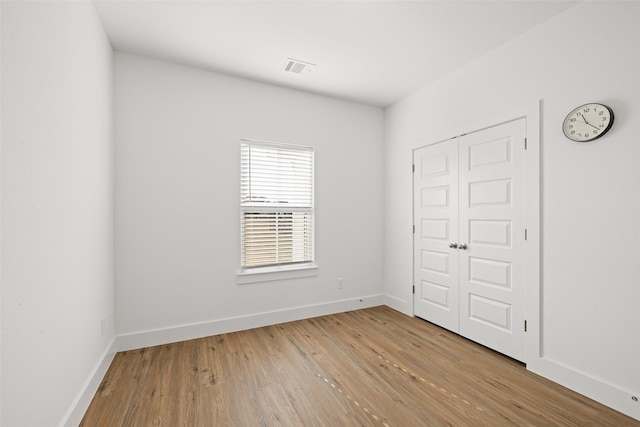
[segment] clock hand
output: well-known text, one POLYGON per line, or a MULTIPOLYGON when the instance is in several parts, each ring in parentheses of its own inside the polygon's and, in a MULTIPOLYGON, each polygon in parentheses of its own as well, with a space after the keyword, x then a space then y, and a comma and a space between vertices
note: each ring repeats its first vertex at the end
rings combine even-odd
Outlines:
POLYGON ((583 118, 584 123, 596 129, 596 130, 600 130, 599 129, 598 127, 593 125, 587 121, 584 115, 581 115, 582 119, 583 118))

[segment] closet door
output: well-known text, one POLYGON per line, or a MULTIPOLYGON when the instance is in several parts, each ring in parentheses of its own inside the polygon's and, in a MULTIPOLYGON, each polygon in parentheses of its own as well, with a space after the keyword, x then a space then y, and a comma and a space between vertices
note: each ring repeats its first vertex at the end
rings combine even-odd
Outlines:
POLYGON ((518 360, 525 361, 525 335, 524 324, 526 309, 525 268, 525 150, 526 120, 520 119, 419 149, 414 152, 414 269, 414 309, 415 315, 518 360))
POLYGON ((458 252, 456 245, 458 234, 458 143, 456 139, 443 142, 414 151, 414 270, 414 283, 415 287, 414 304, 414 312, 418 316, 457 333, 459 320, 458 311, 459 305, 458 296, 458 252))
POLYGON ((525 360, 525 333, 524 328, 526 293, 524 277, 525 253, 525 150, 526 120, 522 119, 459 137, 459 240, 463 245, 459 247, 460 322, 459 334, 518 360, 525 360))

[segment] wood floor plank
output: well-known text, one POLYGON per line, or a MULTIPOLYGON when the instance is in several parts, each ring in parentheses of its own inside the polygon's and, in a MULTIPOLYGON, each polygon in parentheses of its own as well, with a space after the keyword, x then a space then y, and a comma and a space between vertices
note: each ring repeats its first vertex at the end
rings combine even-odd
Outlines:
POLYGON ((117 353, 80 426, 438 426, 640 426, 639 422, 526 370, 522 364, 419 319, 405 316, 387 307, 377 307, 167 345, 117 353))

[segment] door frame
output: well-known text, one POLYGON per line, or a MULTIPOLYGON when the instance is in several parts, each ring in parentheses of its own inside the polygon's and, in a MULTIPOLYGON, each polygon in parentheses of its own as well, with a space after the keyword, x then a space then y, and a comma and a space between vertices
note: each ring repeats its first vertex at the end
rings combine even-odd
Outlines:
MULTIPOLYGON (((525 357, 523 361, 527 365, 542 357, 542 351, 541 340, 543 332, 541 328, 541 289, 541 214, 540 183, 541 179, 540 160, 540 116, 541 102, 539 100, 483 119, 454 128, 442 133, 416 140, 412 145, 412 163, 414 162, 416 150, 460 136, 523 118, 526 118, 526 132, 527 150, 525 162, 525 220, 527 232, 527 242, 525 248, 525 277, 526 297, 525 314, 527 322, 525 357)), ((412 277, 415 285, 415 239, 412 240, 412 277)), ((415 293, 411 309, 415 317, 415 293)), ((415 225, 414 208, 415 200, 413 200, 412 209, 412 218, 415 225)))

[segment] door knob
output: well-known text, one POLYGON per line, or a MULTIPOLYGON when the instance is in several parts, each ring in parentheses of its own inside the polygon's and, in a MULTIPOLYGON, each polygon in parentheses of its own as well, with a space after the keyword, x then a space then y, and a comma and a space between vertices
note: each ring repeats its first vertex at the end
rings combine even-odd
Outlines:
POLYGON ((449 244, 449 247, 454 249, 458 248, 458 244, 455 242, 453 242, 449 244))
POLYGON ((467 248, 467 244, 465 243, 460 244, 458 247, 460 250, 466 250, 467 248))

